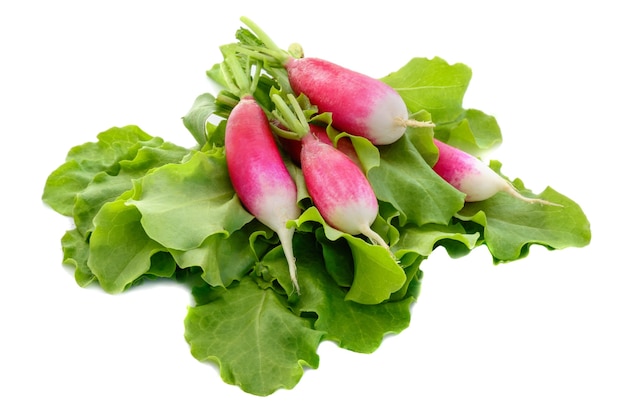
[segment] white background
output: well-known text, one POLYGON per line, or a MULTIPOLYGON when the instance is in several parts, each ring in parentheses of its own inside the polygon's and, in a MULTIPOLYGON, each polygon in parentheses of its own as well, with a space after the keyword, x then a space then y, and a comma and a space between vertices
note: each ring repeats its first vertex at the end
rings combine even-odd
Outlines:
POLYGON ((626 416, 626 277, 623 266, 623 164, 625 76, 623 15, 614 1, 439 2, 239 1, 25 1, 0 5, 0 99, 2 214, 0 313, 0 416, 244 415, 301 416, 329 415, 512 416, 626 416), (522 178, 536 193, 549 185, 580 203, 591 221, 593 238, 589 247, 551 252, 535 245, 527 259, 494 267, 488 253, 480 249, 457 261, 438 250, 423 265, 425 276, 410 328, 386 340, 378 351, 370 355, 354 354, 326 341, 319 347, 320 369, 306 372, 297 387, 261 399, 222 382, 215 367, 196 362, 183 338, 183 320, 191 300, 185 289, 172 285, 153 285, 117 296, 76 286, 71 271, 61 265, 60 239, 70 222, 43 205, 40 198, 47 175, 63 162, 69 147, 91 140, 108 127, 137 124, 147 132, 187 147, 195 143, 180 121, 196 97, 211 88, 203 72, 220 59, 218 46, 232 40, 242 14, 251 17, 283 47, 299 41, 309 56, 320 56, 379 78, 399 68, 412 57, 442 57, 451 63, 463 62, 474 70, 464 106, 480 109, 498 118, 505 142, 492 156, 503 162, 505 175, 522 178))

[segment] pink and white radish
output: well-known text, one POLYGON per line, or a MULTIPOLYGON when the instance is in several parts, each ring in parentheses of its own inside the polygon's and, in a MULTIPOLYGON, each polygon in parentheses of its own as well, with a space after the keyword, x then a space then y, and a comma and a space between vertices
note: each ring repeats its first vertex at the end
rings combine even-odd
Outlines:
POLYGON ((317 106, 320 112, 328 112, 332 114, 334 126, 338 129, 349 133, 367 138, 376 145, 384 145, 393 143, 403 136, 407 126, 410 122, 407 107, 398 93, 391 87, 381 81, 322 59, 310 57, 299 58, 289 57, 284 65, 288 73, 290 84, 296 94, 304 94, 317 106))
POLYGON ((296 95, 303 94, 322 112, 332 113, 333 126, 342 131, 369 139, 375 145, 391 144, 403 136, 408 126, 423 127, 433 127, 432 123, 413 120, 409 119, 407 107, 397 91, 382 81, 322 59, 309 57, 295 57, 283 51, 255 24, 243 16, 241 20, 254 32, 267 48, 262 51, 271 56, 286 69, 290 86, 296 95))
POLYGON ((287 221, 298 219, 301 210, 297 203, 297 191, 295 182, 288 171, 280 153, 270 126, 270 122, 263 109, 254 98, 251 91, 255 84, 254 80, 250 81, 248 76, 231 54, 227 55, 222 66, 222 70, 232 90, 240 95, 240 100, 233 108, 226 122, 224 147, 227 166, 232 185, 244 207, 262 223, 275 232, 279 238, 287 261, 291 280, 296 292, 300 292, 292 243, 295 229, 287 226, 287 221))
POLYGON ((391 253, 389 246, 382 237, 371 228, 378 214, 378 201, 371 185, 360 167, 350 157, 330 143, 320 140, 314 132, 316 128, 309 124, 293 94, 286 95, 293 108, 288 107, 279 94, 273 94, 271 99, 277 105, 273 113, 282 123, 299 137, 301 142, 300 162, 306 187, 314 205, 328 224, 340 231, 353 235, 363 234, 375 244, 383 247, 391 253))
POLYGON ((250 95, 245 95, 232 111, 227 121, 225 133, 225 155, 231 182, 244 207, 262 223, 277 233, 287 260, 291 279, 295 289, 299 293, 292 241, 295 229, 286 225, 288 221, 297 219, 301 212, 297 202, 297 193, 296 186, 285 165, 280 154, 264 111, 250 95))
POLYGON ((306 186, 313 203, 327 223, 331 226, 339 230, 352 235, 357 235, 361 234, 369 238, 373 243, 384 247, 389 251, 389 246, 380 235, 370 228, 378 215, 378 202, 371 186, 360 167, 353 162, 347 155, 331 145, 320 141, 313 134, 309 133, 302 138, 301 165, 306 186))
POLYGON ((519 193, 512 184, 500 176, 481 160, 470 154, 436 139, 432 139, 440 152, 437 162, 433 165, 433 170, 447 182, 454 187, 465 194, 465 201, 474 202, 486 200, 499 192, 505 192, 521 200, 531 203, 536 203, 559 206, 559 205, 545 200, 525 197, 519 193))

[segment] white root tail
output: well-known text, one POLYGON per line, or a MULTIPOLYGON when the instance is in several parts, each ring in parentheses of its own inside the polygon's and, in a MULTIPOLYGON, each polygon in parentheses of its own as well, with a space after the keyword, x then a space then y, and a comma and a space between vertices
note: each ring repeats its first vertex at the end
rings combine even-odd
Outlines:
POLYGON ((363 235, 370 239, 373 244, 380 246, 386 249, 387 251, 394 260, 398 261, 389 246, 379 234, 374 231, 369 227, 368 227, 361 231, 363 235))
POLYGON ((280 241, 287 261, 290 275, 291 281, 294 287, 296 294, 300 295, 300 289, 299 284, 297 278, 297 273, 296 260, 293 251, 293 246, 292 241, 295 229, 291 228, 282 228, 276 231, 280 241))
POLYGON ((401 126, 407 127, 420 128, 425 128, 434 127, 436 126, 433 122, 429 121, 420 121, 412 119, 404 119, 399 117, 395 119, 397 124, 401 126))
POLYGON ((564 206, 562 204, 554 203, 543 199, 535 198, 531 198, 523 196, 513 185, 507 182, 507 186, 504 191, 509 194, 516 198, 531 204, 538 204, 551 206, 562 207, 564 206))

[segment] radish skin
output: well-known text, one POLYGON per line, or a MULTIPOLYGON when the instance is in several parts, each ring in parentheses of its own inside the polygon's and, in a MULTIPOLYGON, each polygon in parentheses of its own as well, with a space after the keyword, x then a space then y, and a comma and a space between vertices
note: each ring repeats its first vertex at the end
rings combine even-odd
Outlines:
POLYGON ((328 224, 339 230, 352 235, 362 234, 370 239, 373 243, 384 247, 391 253, 388 245, 381 236, 372 230, 371 226, 378 214, 378 202, 371 186, 360 168, 346 155, 331 145, 322 142, 309 132, 302 137, 301 165, 306 186, 315 206, 328 224))
POLYGON ((434 143, 439 151, 439 157, 432 169, 447 182, 458 190, 464 193, 466 202, 472 202, 483 201, 493 196, 499 192, 504 192, 529 203, 538 203, 546 205, 562 206, 542 199, 524 197, 518 192, 512 184, 500 176, 481 160, 472 155, 433 138, 434 143))
POLYGON ((290 276, 296 292, 300 293, 297 277, 292 241, 295 229, 286 227, 287 221, 297 219, 301 212, 297 202, 297 192, 295 183, 288 171, 280 154, 267 118, 263 110, 250 94, 245 94, 235 107, 227 120, 225 135, 225 155, 229 173, 233 187, 245 208, 261 222, 278 234, 288 264, 290 276))

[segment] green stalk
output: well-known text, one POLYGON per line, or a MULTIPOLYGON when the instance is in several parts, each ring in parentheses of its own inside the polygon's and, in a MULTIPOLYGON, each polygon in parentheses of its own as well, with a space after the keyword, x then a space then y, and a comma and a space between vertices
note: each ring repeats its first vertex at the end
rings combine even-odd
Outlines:
POLYGON ((288 57, 288 54, 276 45, 266 32, 263 31, 260 27, 247 17, 243 16, 239 19, 249 28, 269 50, 274 51, 273 57, 279 52, 282 56, 282 58, 278 60, 281 61, 281 65, 288 57))
POLYGON ((219 93, 218 94, 216 98, 216 102, 222 106, 232 109, 233 108, 238 104, 239 100, 231 96, 226 92, 223 91, 219 93))
POLYGON ((230 47, 237 52, 255 59, 262 62, 268 66, 281 66, 284 59, 283 55, 274 51, 270 49, 258 46, 253 46, 238 44, 233 44, 228 47, 230 47))
POLYGON ((251 92, 250 87, 250 81, 249 79, 243 70, 236 56, 232 55, 229 55, 225 57, 224 61, 233 79, 236 88, 240 96, 251 92))
MULTIPOLYGON (((287 98, 291 104, 291 108, 278 93, 271 94, 271 99, 276 107, 273 113, 277 120, 290 131, 295 134, 296 139, 300 139, 306 135, 309 131, 309 127, 308 122, 304 113, 293 94, 287 94, 287 98)), ((285 132, 283 129, 279 129, 279 132, 285 132)), ((288 135, 291 140, 294 135, 288 135)))
POLYGON ((302 109, 301 108, 299 103, 293 94, 288 94, 287 97, 292 107, 295 111, 295 114, 297 117, 300 125, 306 127, 306 131, 303 133, 305 134, 309 131, 308 122, 308 121, 302 109))
MULTIPOLYGON (((255 72, 253 76, 252 75, 252 79, 250 87, 250 92, 252 93, 257 90, 256 89, 258 85, 259 80, 261 76, 262 66, 260 65, 255 65, 255 72)), ((252 67, 251 66, 250 60, 248 57, 248 68, 252 67)))
POLYGON ((245 62, 242 62, 237 53, 237 50, 232 45, 221 47, 224 59, 220 65, 220 69, 228 91, 240 98, 247 94, 253 94, 258 85, 262 70, 262 65, 254 65, 254 73, 251 75, 253 64, 253 59, 249 56, 245 56, 245 62))

